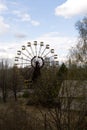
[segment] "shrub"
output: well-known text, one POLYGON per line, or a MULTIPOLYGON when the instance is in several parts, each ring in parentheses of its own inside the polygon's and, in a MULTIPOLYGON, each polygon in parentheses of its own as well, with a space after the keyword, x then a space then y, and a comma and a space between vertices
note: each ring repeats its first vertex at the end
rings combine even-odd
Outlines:
POLYGON ((23 96, 24 98, 28 98, 29 96, 29 92, 28 91, 24 91, 23 96))

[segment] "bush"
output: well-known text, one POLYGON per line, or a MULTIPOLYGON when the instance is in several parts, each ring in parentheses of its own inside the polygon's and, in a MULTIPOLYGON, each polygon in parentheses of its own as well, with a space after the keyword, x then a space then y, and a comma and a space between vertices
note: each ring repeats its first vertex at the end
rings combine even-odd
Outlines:
POLYGON ((24 98, 28 98, 29 96, 29 92, 28 91, 24 91, 23 96, 24 98))
POLYGON ((9 104, 8 107, 7 105, 5 109, 0 109, 0 130, 43 130, 43 127, 40 120, 36 117, 35 116, 32 112, 28 112, 24 109, 20 105, 16 103, 11 103, 13 104, 9 104))

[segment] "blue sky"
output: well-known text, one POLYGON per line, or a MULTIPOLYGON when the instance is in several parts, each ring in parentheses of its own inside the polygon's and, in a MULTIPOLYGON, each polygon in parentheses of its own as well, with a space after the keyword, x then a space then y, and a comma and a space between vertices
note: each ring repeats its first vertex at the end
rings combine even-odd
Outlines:
POLYGON ((58 55, 59 60, 64 61, 69 49, 70 48, 76 44, 76 40, 78 36, 78 33, 75 28, 75 24, 77 21, 82 19, 87 13, 87 0, 0 0, 0 57, 3 58, 3 57, 12 58, 15 56, 16 51, 20 48, 22 44, 26 44, 27 41, 33 41, 37 40, 39 43, 39 41, 43 41, 44 43, 48 43, 54 48, 58 55))

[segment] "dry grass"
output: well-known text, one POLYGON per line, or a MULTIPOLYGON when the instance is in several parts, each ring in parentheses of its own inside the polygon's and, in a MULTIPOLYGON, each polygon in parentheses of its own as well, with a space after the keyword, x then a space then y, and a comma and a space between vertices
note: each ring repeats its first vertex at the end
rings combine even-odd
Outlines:
POLYGON ((73 111, 69 113, 71 114, 69 115, 70 121, 68 121, 68 113, 64 111, 61 112, 58 108, 56 109, 52 109, 44 108, 40 106, 26 106, 27 100, 23 99, 19 99, 17 102, 13 101, 12 101, 5 103, 0 103, 0 130, 69 130, 86 130, 87 128, 86 124, 87 122, 87 116, 85 119, 84 115, 82 119, 82 113, 73 111))

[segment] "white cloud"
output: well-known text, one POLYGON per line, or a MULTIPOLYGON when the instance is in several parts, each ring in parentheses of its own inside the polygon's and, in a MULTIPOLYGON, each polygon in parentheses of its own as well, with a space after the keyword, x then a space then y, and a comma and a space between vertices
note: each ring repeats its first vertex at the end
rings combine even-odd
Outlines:
POLYGON ((1 3, 0 1, 0 13, 8 9, 6 5, 1 3))
POLYGON ((9 42, 4 42, 3 46, 1 41, 0 46, 1 44, 0 51, 0 60, 9 60, 9 64, 12 64, 13 66, 14 62, 14 58, 16 55, 18 49, 20 49, 22 44, 21 45, 17 43, 19 42, 14 42, 10 41, 12 42, 7 43, 9 42), (3 50, 3 48, 4 48, 4 49, 3 50))
POLYGON ((55 11, 55 15, 64 16, 62 17, 69 18, 76 15, 82 15, 80 14, 85 15, 87 14, 87 0, 68 0, 61 5, 57 7, 56 7, 55 11))
POLYGON ((41 24, 37 21, 31 20, 31 24, 35 26, 37 26, 41 24))
POLYGON ((14 11, 12 12, 18 16, 16 17, 18 17, 23 21, 30 21, 31 19, 30 15, 26 13, 23 13, 19 11, 14 10, 16 11, 14 11))
POLYGON ((18 2, 12 1, 10 1, 10 5, 11 3, 12 5, 17 6, 18 4, 18 2))
POLYGON ((10 27, 7 23, 4 22, 4 19, 1 15, 0 18, 0 34, 2 34, 8 31, 10 27))
POLYGON ((37 26, 41 24, 37 21, 33 20, 29 14, 27 13, 26 13, 19 11, 15 10, 14 9, 13 14, 17 15, 18 19, 19 17, 21 21, 26 22, 30 22, 33 26, 37 26))
MULTIPOLYGON (((10 27, 5 21, 3 16, 0 16, 0 34, 2 34, 8 31, 9 27, 10 27)), ((3 3, 0 1, 0 14, 2 15, 3 12, 7 10, 8 10, 7 6, 3 3)))
POLYGON ((45 42, 50 44, 57 50, 61 48, 62 49, 69 49, 69 47, 73 46, 75 43, 76 38, 72 37, 62 36, 58 34, 60 33, 56 32, 51 32, 46 34, 45 34, 37 39, 37 40, 41 41, 45 41, 45 42))
POLYGON ((6 51, 6 49, 2 48, 0 48, 0 53, 5 53, 6 51))

